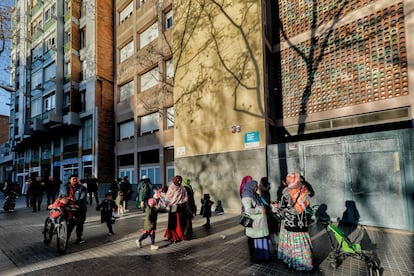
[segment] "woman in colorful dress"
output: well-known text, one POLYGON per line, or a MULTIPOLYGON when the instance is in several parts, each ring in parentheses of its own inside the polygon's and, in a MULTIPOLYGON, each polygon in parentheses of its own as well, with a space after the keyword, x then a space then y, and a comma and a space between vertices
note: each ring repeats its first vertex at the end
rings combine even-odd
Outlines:
POLYGON ((312 246, 310 237, 308 231, 308 217, 305 211, 309 204, 309 191, 300 180, 300 175, 297 173, 294 173, 287 175, 286 180, 287 187, 283 190, 282 198, 277 206, 278 211, 284 214, 284 218, 279 237, 277 256, 280 259, 287 264, 289 268, 301 271, 309 271, 313 269, 312 252, 312 246))
POLYGON ((168 239, 170 243, 171 242, 177 242, 185 239, 184 233, 186 228, 188 215, 187 208, 187 204, 188 198, 186 190, 182 185, 182 177, 178 175, 173 178, 172 182, 169 186, 167 192, 165 196, 165 201, 167 205, 166 209, 169 213, 168 218, 168 226, 165 233, 164 237, 168 239))

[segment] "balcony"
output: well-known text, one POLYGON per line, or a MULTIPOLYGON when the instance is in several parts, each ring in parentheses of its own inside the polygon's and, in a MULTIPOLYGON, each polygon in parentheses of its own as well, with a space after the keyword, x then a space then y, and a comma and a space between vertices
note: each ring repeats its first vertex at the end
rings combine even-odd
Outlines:
POLYGON ((77 126, 81 126, 81 123, 79 114, 75 112, 68 112, 67 114, 63 116, 63 123, 67 125, 77 126))
POLYGON ((38 116, 32 119, 32 122, 31 127, 34 132, 42 132, 47 131, 47 129, 43 123, 42 118, 41 120, 41 115, 38 116))
POLYGON ((62 116, 56 114, 56 110, 54 109, 49 111, 48 111, 42 114, 42 121, 43 125, 48 126, 54 125, 56 124, 60 124, 62 121, 62 116))

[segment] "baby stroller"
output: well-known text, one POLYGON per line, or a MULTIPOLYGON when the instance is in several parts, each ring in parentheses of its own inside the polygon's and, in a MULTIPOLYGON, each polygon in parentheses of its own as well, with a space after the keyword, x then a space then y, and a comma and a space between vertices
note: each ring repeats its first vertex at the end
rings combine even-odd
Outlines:
POLYGON ((380 276, 382 270, 378 262, 375 258, 372 252, 367 251, 362 249, 361 245, 353 242, 346 236, 344 232, 331 222, 329 218, 318 215, 317 208, 320 206, 316 205, 306 211, 315 216, 324 226, 330 240, 331 246, 334 250, 329 256, 332 260, 330 263, 331 266, 336 269, 341 265, 344 259, 348 256, 358 258, 364 261, 367 265, 368 271, 370 276, 380 276))

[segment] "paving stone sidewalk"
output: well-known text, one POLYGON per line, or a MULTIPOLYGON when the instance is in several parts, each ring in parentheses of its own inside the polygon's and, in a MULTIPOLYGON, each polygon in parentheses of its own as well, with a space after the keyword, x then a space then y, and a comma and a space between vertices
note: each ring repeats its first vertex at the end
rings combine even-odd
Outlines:
MULTIPOLYGON (((144 248, 136 248, 135 240, 140 236, 139 228, 143 225, 144 214, 135 208, 120 218, 114 225, 115 236, 110 237, 106 236, 107 230, 105 224, 101 224, 99 214, 94 205, 89 208, 83 237, 87 242, 81 245, 75 244, 75 237, 71 238, 67 252, 63 254, 57 253, 55 236, 50 245, 43 244, 42 230, 44 220, 49 212, 45 210, 35 213, 21 203, 25 200, 20 197, 16 212, 11 214, 0 211, 0 275, 47 275, 66 274, 79 275, 369 275, 365 263, 358 259, 346 258, 339 268, 333 269, 330 265, 328 256, 331 251, 329 239, 324 229, 315 224, 310 232, 312 238, 316 269, 311 272, 295 272, 288 269, 283 262, 274 258, 269 262, 262 264, 254 264, 249 261, 247 243, 242 227, 238 223, 238 214, 225 213, 211 218, 212 227, 209 231, 202 227, 205 221, 199 216, 194 221, 194 233, 192 239, 169 245, 164 239, 163 235, 167 225, 167 214, 159 214, 156 243, 161 247, 157 250, 150 251, 148 239, 144 241, 144 248)), ((373 250, 377 255, 383 267, 383 275, 414 275, 414 234, 396 230, 361 227, 352 234, 362 241, 364 248, 373 250)))

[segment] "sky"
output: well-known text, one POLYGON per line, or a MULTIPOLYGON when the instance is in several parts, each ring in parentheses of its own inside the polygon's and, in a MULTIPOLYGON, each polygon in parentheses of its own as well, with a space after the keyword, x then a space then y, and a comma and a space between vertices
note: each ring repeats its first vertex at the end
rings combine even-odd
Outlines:
MULTIPOLYGON (((0 84, 6 85, 10 85, 10 73, 6 68, 10 67, 10 52, 8 51, 4 51, 0 57, 0 84)), ((0 88, 0 115, 5 115, 9 116, 10 114, 10 106, 9 108, 10 100, 10 94, 3 89, 0 88)), ((14 0, 0 0, 0 8, 4 5, 10 5, 14 4, 14 0)))

